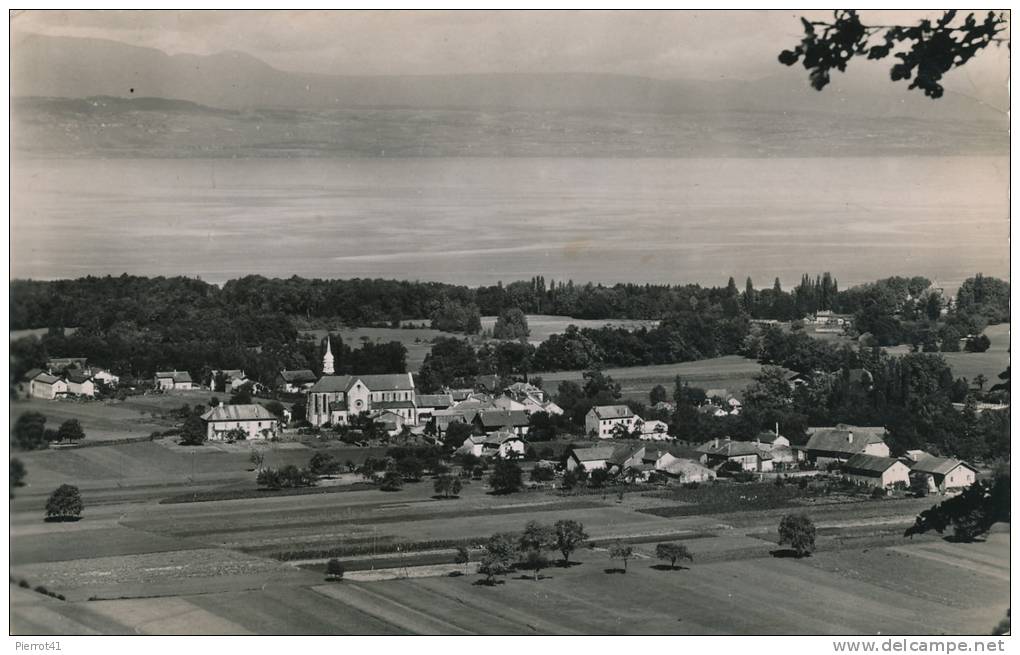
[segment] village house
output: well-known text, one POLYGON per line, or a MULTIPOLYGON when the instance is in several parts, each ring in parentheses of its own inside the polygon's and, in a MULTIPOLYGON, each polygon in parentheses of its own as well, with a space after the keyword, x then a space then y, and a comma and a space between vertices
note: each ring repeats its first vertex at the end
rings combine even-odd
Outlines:
POLYGON ((307 390, 306 418, 313 426, 348 424, 351 418, 360 414, 377 410, 389 410, 401 416, 410 424, 417 423, 415 384, 410 373, 397 374, 359 375, 325 375, 307 390))
POLYGON ((96 393, 96 386, 91 375, 80 369, 73 369, 68 371, 65 377, 68 395, 90 397, 94 397, 96 393))
POLYGON ((649 420, 641 423, 641 434, 640 439, 644 440, 659 441, 672 439, 668 433, 668 424, 659 420, 649 420))
POLYGON ((755 442, 737 441, 726 438, 721 440, 715 439, 699 446, 697 452, 701 454, 701 463, 716 470, 721 466, 729 462, 734 462, 740 465, 742 470, 752 472, 769 472, 773 470, 772 455, 755 442))
POLYGON ((508 431, 498 431, 493 433, 482 435, 472 435, 466 438, 457 453, 474 455, 478 457, 519 458, 526 454, 526 442, 516 433, 508 431))
POLYGON ((91 374, 93 379, 96 383, 104 385, 110 388, 115 388, 119 383, 120 377, 105 369, 96 367, 91 367, 91 374))
POLYGON ((314 385, 317 379, 313 371, 306 369, 299 369, 297 370, 281 370, 274 381, 277 390, 283 393, 301 393, 305 392, 314 385))
POLYGON ((24 396, 52 400, 67 393, 67 383, 63 379, 45 372, 40 369, 32 369, 23 377, 21 386, 24 396))
POLYGON ((188 371, 174 371, 165 372, 157 372, 154 377, 154 388, 165 391, 188 390, 192 390, 196 388, 188 371))
POLYGON ((897 483, 901 483, 905 486, 909 485, 909 479, 910 469, 902 462, 895 458, 859 453, 852 456, 843 463, 841 467, 842 475, 847 479, 858 484, 887 488, 897 483))
POLYGON ((959 460, 928 455, 919 458, 910 468, 910 478, 920 477, 927 481, 928 492, 943 494, 960 491, 973 484, 977 477, 977 470, 968 463, 959 460))
POLYGON ((775 432, 761 432, 754 438, 754 442, 760 445, 763 450, 771 451, 777 447, 790 447, 790 441, 785 437, 778 433, 778 426, 775 432))
POLYGON ((449 394, 420 394, 416 396, 416 400, 418 415, 418 422, 425 423, 432 419, 435 411, 449 409, 454 403, 452 396, 449 394))
POLYGON ((454 409, 442 410, 438 409, 432 411, 432 416, 429 421, 429 425, 434 433, 441 438, 452 423, 462 423, 466 424, 470 423, 476 413, 475 411, 466 411, 454 409))
POLYGON ((213 391, 234 392, 248 384, 254 384, 247 377, 242 369, 226 369, 224 370, 213 370, 210 375, 209 388, 213 391))
POLYGON ((400 433, 407 422, 404 416, 390 410, 386 409, 372 412, 371 417, 376 426, 386 431, 390 436, 394 436, 400 433))
POLYGON ((526 412, 519 410, 483 409, 476 413, 472 421, 478 428, 487 433, 499 431, 511 431, 518 435, 523 436, 527 434, 530 424, 529 416, 526 412))
POLYGON ((689 459, 676 457, 668 454, 656 461, 655 470, 675 478, 680 482, 706 482, 716 479, 717 475, 712 469, 706 467, 699 463, 689 459))
POLYGON ((606 469, 609 461, 614 455, 615 449, 613 446, 597 446, 593 447, 572 448, 568 451, 566 459, 566 469, 572 472, 579 469, 589 473, 598 469, 606 469))
POLYGON ((858 453, 888 458, 890 453, 884 441, 886 431, 884 427, 865 427, 840 424, 834 427, 808 427, 809 440, 803 449, 807 458, 818 466, 823 467, 834 462, 842 463, 858 453))
POLYGON ((585 429, 587 434, 603 439, 613 438, 620 429, 630 432, 638 418, 627 405, 606 405, 593 407, 585 416, 585 429))
POLYGON ((545 412, 549 414, 562 415, 563 409, 553 402, 541 388, 526 382, 517 382, 506 388, 503 395, 515 402, 519 405, 509 407, 511 409, 522 409, 530 413, 545 412))
POLYGON ((236 429, 242 430, 245 434, 247 439, 268 439, 278 435, 279 425, 279 420, 261 405, 254 404, 248 405, 221 405, 209 410, 201 416, 207 427, 207 439, 212 440, 226 440, 228 433, 236 429))

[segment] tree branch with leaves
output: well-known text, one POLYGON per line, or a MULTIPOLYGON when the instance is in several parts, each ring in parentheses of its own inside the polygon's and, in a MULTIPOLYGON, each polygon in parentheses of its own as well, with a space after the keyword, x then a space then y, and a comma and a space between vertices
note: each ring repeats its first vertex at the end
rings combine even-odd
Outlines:
POLYGON ((790 67, 799 62, 808 70, 811 87, 821 91, 830 81, 830 72, 834 69, 844 73, 851 58, 863 56, 870 60, 879 60, 891 56, 900 61, 890 68, 891 81, 910 80, 909 89, 922 89, 925 95, 933 99, 941 98, 945 90, 940 82, 946 73, 965 64, 982 50, 992 44, 1009 43, 1000 35, 1009 26, 1006 13, 989 11, 981 20, 972 13, 961 21, 957 20, 958 10, 948 10, 937 20, 921 20, 915 25, 865 25, 855 10, 835 10, 832 22, 801 20, 804 30, 804 38, 794 49, 781 51, 779 62, 790 67))

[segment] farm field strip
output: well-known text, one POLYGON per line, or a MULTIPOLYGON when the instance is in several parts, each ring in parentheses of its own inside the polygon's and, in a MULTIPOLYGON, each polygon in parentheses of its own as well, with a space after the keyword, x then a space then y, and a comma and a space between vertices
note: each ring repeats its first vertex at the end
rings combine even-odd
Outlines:
POLYGON ((386 597, 377 592, 359 584, 346 584, 342 586, 317 586, 312 589, 325 596, 339 601, 360 611, 374 616, 383 621, 404 627, 415 634, 428 635, 449 635, 454 634, 467 635, 478 634, 448 621, 413 608, 401 601, 397 601, 386 597))

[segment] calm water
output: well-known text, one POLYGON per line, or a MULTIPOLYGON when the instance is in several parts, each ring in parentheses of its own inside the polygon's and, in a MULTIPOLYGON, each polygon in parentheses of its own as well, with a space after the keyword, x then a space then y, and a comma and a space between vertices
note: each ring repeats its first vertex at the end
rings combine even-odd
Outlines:
POLYGON ((724 283, 729 275, 767 287, 777 275, 789 286, 804 272, 832 271, 843 286, 895 274, 925 274, 951 289, 973 272, 1009 277, 1008 158, 646 159, 82 160, 16 161, 12 174, 12 276, 46 279, 96 274, 196 275, 215 283, 253 272, 270 276, 377 277, 448 281, 473 285, 545 275, 547 280, 724 283))

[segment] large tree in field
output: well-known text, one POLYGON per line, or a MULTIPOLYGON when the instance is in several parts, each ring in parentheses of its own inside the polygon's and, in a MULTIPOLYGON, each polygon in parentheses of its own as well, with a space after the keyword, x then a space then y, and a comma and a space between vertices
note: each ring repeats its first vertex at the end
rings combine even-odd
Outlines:
POLYGON ((527 523, 518 540, 519 551, 522 555, 521 566, 526 569, 534 571, 534 579, 538 581, 540 570, 549 566, 549 562, 544 552, 554 546, 556 535, 554 529, 533 520, 527 523))
POLYGON ((23 450, 33 450, 47 447, 48 443, 45 432, 46 417, 37 412, 26 412, 17 418, 11 434, 11 443, 13 447, 23 450))
POLYGON ((516 462, 500 459, 494 465, 492 474, 490 476, 489 483, 495 493, 500 494, 504 494, 516 492, 522 487, 523 481, 523 474, 521 468, 516 462))
POLYGON ((80 492, 76 486, 63 484, 54 491, 47 501, 45 509, 47 520, 66 520, 79 518, 84 508, 80 492))
POLYGON ((611 560, 622 560, 624 564, 624 572, 626 572, 629 559, 633 557, 633 547, 621 541, 618 541, 610 546, 609 552, 611 560))
POLYGON ((183 423, 180 433, 181 439, 180 443, 183 445, 200 445, 204 444, 207 438, 207 430, 205 422, 199 416, 191 415, 183 423))
POLYGON ((582 523, 572 520, 559 520, 554 525, 556 548, 562 554, 564 565, 568 564, 570 555, 589 537, 585 531, 582 523))
POLYGON ((1008 475, 999 475, 993 482, 977 481, 958 495, 920 513, 915 520, 915 524, 905 531, 904 536, 911 536, 933 530, 941 534, 948 528, 952 527, 955 538, 964 541, 973 541, 988 532, 995 522, 1010 522, 1010 479, 1008 475))
POLYGON ((484 552, 478 567, 478 571, 486 576, 486 584, 493 584, 495 575, 505 575, 512 570, 514 560, 516 556, 516 540, 513 534, 500 533, 492 536, 483 546, 484 552))
POLYGON ((693 557, 685 545, 673 542, 674 543, 660 543, 656 545, 656 557, 661 560, 670 561, 670 569, 676 569, 676 562, 680 559, 685 559, 692 562, 693 557))
POLYGON ((525 313, 520 309, 515 307, 511 307, 502 311, 498 317, 493 328, 493 337, 497 339, 506 340, 512 340, 525 339, 530 335, 530 331, 525 313))
POLYGON ((803 557, 811 554, 815 547, 815 540, 816 530, 812 521, 805 514, 793 514, 782 517, 779 527, 779 545, 790 545, 797 557, 803 557))
POLYGON ((68 419, 61 424, 58 430, 58 434, 61 441, 79 441, 84 439, 86 435, 80 423, 77 419, 68 419))
POLYGON ((972 13, 961 19, 956 10, 948 10, 937 20, 921 20, 915 25, 865 25, 855 10, 835 10, 831 21, 809 21, 801 17, 804 34, 802 41, 791 50, 784 50, 779 56, 780 63, 791 66, 800 61, 809 74, 811 86, 820 92, 830 81, 830 72, 834 69, 844 73, 851 59, 864 56, 873 61, 891 56, 899 61, 889 69, 892 81, 912 80, 908 88, 922 90, 926 96, 934 99, 942 97, 944 89, 940 82, 949 71, 965 64, 987 46, 1004 42, 1000 35, 1008 26, 1007 13, 990 11, 982 18, 972 13))
POLYGON ((18 487, 24 486, 24 480, 26 476, 26 471, 23 463, 18 458, 11 458, 9 464, 9 498, 14 499, 14 489, 18 487))

